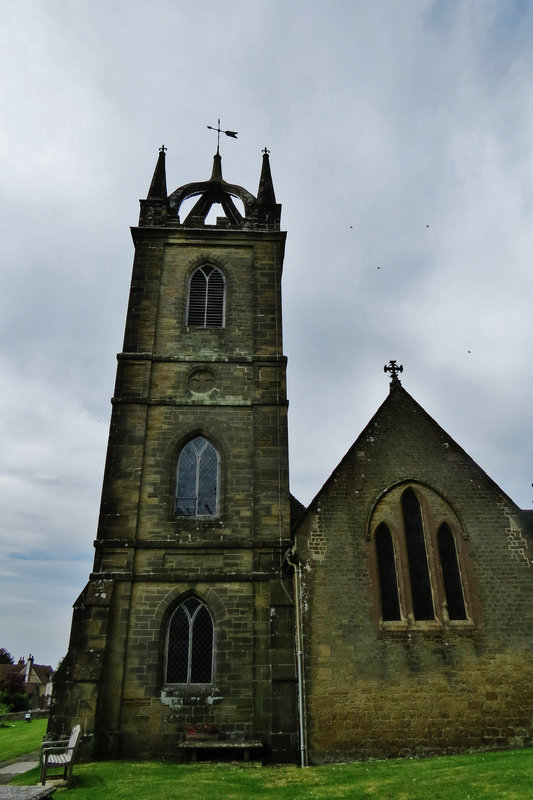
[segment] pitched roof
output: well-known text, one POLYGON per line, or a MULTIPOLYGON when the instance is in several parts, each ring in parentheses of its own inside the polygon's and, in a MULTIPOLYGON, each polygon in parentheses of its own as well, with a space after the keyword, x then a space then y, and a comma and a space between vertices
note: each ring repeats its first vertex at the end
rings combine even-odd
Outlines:
MULTIPOLYGON (((32 664, 29 683, 34 684, 47 684, 55 673, 54 669, 48 665, 32 664)), ((16 674, 25 676, 27 666, 27 662, 23 661, 13 664, 0 664, 0 680, 5 680, 9 675, 16 674)))
MULTIPOLYGON (((521 515, 528 514, 520 509, 514 502, 466 452, 425 410, 404 388, 397 378, 391 382, 389 394, 319 490, 304 513, 296 522, 295 527, 314 509, 346 463, 353 460, 355 452, 368 449, 368 441, 373 439, 376 428, 385 417, 399 426, 409 417, 416 417, 427 426, 441 442, 449 453, 456 453, 458 461, 477 471, 479 477, 486 481, 515 508, 517 513, 521 515)), ((533 512, 530 520, 533 526, 533 512)))
POLYGON ((32 664, 32 672, 36 677, 38 682, 42 684, 46 684, 53 676, 55 672, 51 666, 47 665, 42 665, 32 664))

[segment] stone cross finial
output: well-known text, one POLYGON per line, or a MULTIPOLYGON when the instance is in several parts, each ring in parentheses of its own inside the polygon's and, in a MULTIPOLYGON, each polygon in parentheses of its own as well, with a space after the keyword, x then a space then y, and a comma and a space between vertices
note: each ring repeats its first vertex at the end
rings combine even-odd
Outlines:
POLYGON ((384 372, 390 372, 392 377, 391 379, 391 383, 398 381, 398 373, 403 373, 403 365, 397 365, 396 360, 390 360, 389 365, 384 365, 384 372))

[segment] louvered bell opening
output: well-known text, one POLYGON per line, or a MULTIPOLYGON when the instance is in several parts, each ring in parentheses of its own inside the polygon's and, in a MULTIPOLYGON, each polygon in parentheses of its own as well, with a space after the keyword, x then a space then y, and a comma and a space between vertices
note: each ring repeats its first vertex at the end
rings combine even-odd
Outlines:
POLYGON ((213 270, 208 278, 207 289, 206 322, 206 327, 223 327, 224 323, 224 279, 222 274, 217 270, 213 270))
POLYGON ((191 278, 189 294, 189 302, 187 324, 190 326, 196 326, 205 327, 205 317, 207 286, 207 279, 202 270, 197 270, 191 278))

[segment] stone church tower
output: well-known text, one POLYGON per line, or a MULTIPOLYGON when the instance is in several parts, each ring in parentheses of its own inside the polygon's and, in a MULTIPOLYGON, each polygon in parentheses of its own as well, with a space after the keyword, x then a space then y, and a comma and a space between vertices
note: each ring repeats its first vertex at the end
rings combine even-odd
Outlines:
POLYGON ((93 738, 95 756, 161 755, 175 753, 187 730, 217 727, 223 735, 262 740, 273 753, 290 753, 296 746, 292 606, 281 576, 282 559, 290 544, 290 509, 287 440, 286 360, 282 352, 281 281, 285 235, 280 229, 281 206, 276 203, 268 155, 265 149, 257 196, 223 179, 218 147, 210 180, 188 184, 166 194, 165 148, 161 148, 148 196, 141 203, 139 226, 132 229, 135 254, 123 350, 119 355, 93 574, 75 605, 70 646, 57 680, 50 730, 67 729, 77 720, 93 738), (211 223, 206 218, 215 203, 222 207, 223 215, 211 223), (193 196, 199 198, 187 214, 182 204, 193 196))
POLYGON ((75 605, 69 651, 56 677, 48 732, 63 735, 79 721, 95 757, 178 756, 187 734, 217 730, 228 744, 257 742, 265 755, 307 763, 432 754, 528 745, 533 742, 533 587, 532 576, 533 512, 520 509, 402 387, 395 360, 384 369, 393 375, 389 395, 305 510, 289 495, 285 361, 282 348, 281 279, 285 240, 265 150, 257 196, 223 180, 218 147, 210 180, 187 184, 167 195, 163 147, 133 235, 135 255, 123 351, 119 357, 93 573, 75 605), (212 206, 221 205, 223 216, 211 219, 212 206))

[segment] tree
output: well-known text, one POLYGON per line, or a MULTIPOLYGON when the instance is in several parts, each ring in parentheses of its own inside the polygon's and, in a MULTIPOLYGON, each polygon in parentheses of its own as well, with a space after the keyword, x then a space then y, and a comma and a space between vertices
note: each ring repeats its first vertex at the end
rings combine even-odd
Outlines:
POLYGON ((3 648, 0 648, 0 664, 14 664, 14 659, 7 649, 3 648))
POLYGON ((16 667, 6 672, 0 680, 0 704, 4 704, 8 706, 11 711, 24 711, 28 709, 30 703, 28 695, 24 692, 24 674, 19 672, 16 667))

